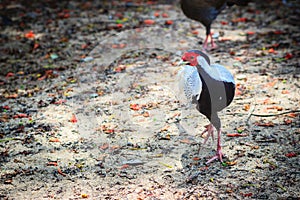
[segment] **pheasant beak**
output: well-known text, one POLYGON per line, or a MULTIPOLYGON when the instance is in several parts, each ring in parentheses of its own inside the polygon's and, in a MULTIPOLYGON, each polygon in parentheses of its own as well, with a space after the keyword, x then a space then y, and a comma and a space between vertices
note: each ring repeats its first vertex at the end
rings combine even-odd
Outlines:
POLYGON ((182 60, 178 63, 177 67, 178 66, 188 65, 190 63, 187 61, 182 60))

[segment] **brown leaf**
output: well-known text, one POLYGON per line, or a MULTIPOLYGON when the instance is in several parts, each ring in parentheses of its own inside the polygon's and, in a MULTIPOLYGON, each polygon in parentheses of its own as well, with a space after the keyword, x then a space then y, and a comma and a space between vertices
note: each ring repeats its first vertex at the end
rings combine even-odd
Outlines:
POLYGON ((245 104, 243 108, 246 112, 247 111, 250 109, 250 104, 245 104))
POLYGON ((270 121, 265 123, 263 122, 255 122, 255 125, 259 126, 268 127, 273 127, 276 125, 272 122, 270 121))
POLYGON ((66 174, 62 172, 60 168, 57 168, 58 173, 62 175, 62 176, 66 176, 66 174))
POLYGON ((109 144, 108 143, 104 143, 103 145, 99 147, 100 149, 105 150, 109 148, 109 144))
POLYGON ((275 106, 267 107, 267 109, 276 109, 278 111, 282 111, 283 109, 283 107, 282 106, 274 105, 275 106))
POLYGON ((290 119, 285 119, 284 121, 285 125, 288 125, 292 123, 292 120, 290 119))
POLYGON ((47 166, 58 166, 58 163, 56 162, 49 162, 48 161, 47 166))
POLYGON ((189 144, 193 143, 188 139, 183 139, 179 141, 182 143, 189 144))
POLYGON ((130 104, 130 109, 135 110, 136 111, 141 109, 141 106, 138 104, 130 104))
POLYGON ((149 117, 150 116, 149 112, 144 112, 143 115, 145 117, 149 117))
POLYGON ((51 138, 50 137, 49 142, 59 142, 61 141, 57 138, 51 138))
POLYGON ((294 118, 298 115, 295 113, 290 113, 286 115, 289 117, 294 118))

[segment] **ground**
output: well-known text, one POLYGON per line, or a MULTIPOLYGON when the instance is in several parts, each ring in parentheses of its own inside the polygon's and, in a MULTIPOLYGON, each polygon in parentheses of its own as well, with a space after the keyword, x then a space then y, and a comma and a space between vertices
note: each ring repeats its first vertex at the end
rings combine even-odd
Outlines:
POLYGON ((42 3, 38 1, 2 1, 0 5, 2 19, 1 23, 0 122, 0 199, 216 199, 299 199, 300 173, 299 169, 300 135, 299 33, 299 4, 295 1, 263 3, 252 3, 245 7, 230 7, 223 11, 214 22, 212 28, 219 48, 206 52, 214 63, 221 63, 233 73, 237 85, 234 102, 219 114, 222 122, 222 145, 225 156, 223 164, 218 161, 204 164, 216 151, 216 140, 210 140, 203 146, 204 138, 199 136, 209 121, 192 106, 182 100, 177 87, 177 75, 181 54, 188 49, 201 49, 205 31, 201 24, 186 18, 182 13, 176 1, 144 1, 129 3, 121 1, 61 1, 49 1, 42 3))

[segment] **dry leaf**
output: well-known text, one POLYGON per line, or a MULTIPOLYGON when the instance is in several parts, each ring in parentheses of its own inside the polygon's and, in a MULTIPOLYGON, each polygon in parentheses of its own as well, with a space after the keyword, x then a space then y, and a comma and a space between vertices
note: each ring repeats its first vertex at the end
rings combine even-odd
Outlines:
POLYGON ((51 138, 50 137, 49 142, 59 142, 61 141, 57 138, 51 138))

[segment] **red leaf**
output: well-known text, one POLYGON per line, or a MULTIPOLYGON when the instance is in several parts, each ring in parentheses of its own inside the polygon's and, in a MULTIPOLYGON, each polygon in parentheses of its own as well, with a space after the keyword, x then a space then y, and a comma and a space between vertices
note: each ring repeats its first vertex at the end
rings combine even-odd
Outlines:
POLYGON ((284 121, 285 125, 288 125, 292 123, 292 120, 290 119, 285 119, 284 121))
POLYGON ((269 109, 274 109, 278 111, 282 111, 283 109, 283 107, 282 106, 274 105, 275 106, 270 106, 266 108, 269 109))
POLYGON ((298 156, 297 155, 295 152, 291 152, 284 155, 289 158, 294 157, 298 156))
POLYGON ((63 175, 61 176, 66 176, 66 174, 62 172, 60 168, 57 168, 59 174, 63 175))
POLYGON ((58 166, 58 163, 56 162, 49 162, 48 161, 47 166, 58 166))
POLYGON ((233 22, 246 22, 249 20, 247 18, 243 17, 244 18, 238 18, 231 21, 233 22))
POLYGON ((275 30, 273 33, 277 35, 283 34, 284 32, 280 30, 275 30))
POLYGON ((109 145, 108 143, 104 143, 103 145, 99 147, 100 149, 104 150, 108 149, 109 145))
POLYGON ((90 45, 86 44, 82 44, 81 47, 83 49, 85 49, 90 45))
POLYGON ((112 48, 121 48, 119 49, 126 47, 126 44, 122 43, 120 44, 114 44, 113 43, 112 48))
POLYGON ((13 116, 14 120, 16 118, 28 118, 29 116, 28 115, 23 113, 19 113, 19 114, 13 116))
POLYGON ((126 70, 126 66, 125 65, 121 65, 117 67, 114 69, 114 71, 119 73, 125 71, 126 70))
POLYGON ((249 135, 247 134, 233 133, 232 133, 226 134, 227 137, 244 137, 249 135))
POLYGON ((259 122, 255 122, 255 125, 259 126, 268 127, 274 127, 275 126, 273 122, 270 121, 266 123, 259 122))
POLYGON ((195 157, 191 158, 195 161, 197 161, 201 159, 198 157, 195 157))
POLYGON ((25 34, 25 36, 27 39, 31 39, 35 37, 35 35, 33 31, 29 31, 29 32, 25 34))
POLYGON ((221 21, 221 24, 224 25, 228 25, 228 22, 224 21, 221 21))
POLYGON ((227 37, 223 37, 218 41, 222 42, 231 41, 231 38, 227 37))
POLYGON ((192 34, 197 35, 200 33, 196 30, 194 30, 193 29, 192 34))
POLYGON ((116 131, 112 128, 107 127, 109 126, 103 125, 102 125, 101 128, 103 132, 108 134, 112 134, 116 131))
POLYGON ((125 165, 122 165, 120 169, 122 170, 128 168, 130 166, 127 164, 123 164, 125 165))
POLYGON ((293 58, 293 55, 290 53, 286 53, 285 58, 287 60, 293 58))
POLYGON ((49 142, 59 142, 61 141, 57 138, 51 138, 50 137, 49 142))
POLYGON ((141 109, 141 106, 138 104, 130 104, 130 109, 135 110, 136 111, 141 109))
POLYGON ((8 72, 6 76, 6 78, 13 77, 14 75, 14 73, 10 72, 8 72))
POLYGON ((6 110, 10 110, 10 107, 7 105, 1 107, 6 110))
POLYGON ((115 26, 119 29, 123 28, 123 24, 118 24, 115 26))
POLYGON ((162 16, 164 18, 168 18, 170 16, 166 13, 163 13, 162 16))
POLYGON ((70 14, 69 13, 65 13, 63 16, 63 18, 69 18, 70 16, 70 14))
POLYGON ((271 48, 267 51, 270 53, 272 53, 277 54, 277 52, 272 48, 271 48))
POLYGON ((145 117, 149 117, 150 116, 149 112, 144 112, 143 115, 145 117))
POLYGON ((244 193, 243 196, 246 197, 250 197, 254 194, 250 193, 244 193))
POLYGON ((59 105, 60 105, 66 102, 66 100, 61 99, 55 102, 54 103, 54 104, 59 105))
POLYGON ((38 48, 39 46, 39 44, 38 43, 34 43, 34 47, 33 48, 34 50, 38 48))
POLYGON ((249 31, 248 30, 247 35, 254 35, 256 33, 252 31, 249 31))
POLYGON ((155 12, 154 15, 155 17, 159 17, 160 16, 159 12, 155 12))
POLYGON ((145 21, 144 19, 144 23, 147 25, 151 25, 155 24, 155 21, 150 19, 146 19, 145 21))
POLYGON ((7 98, 13 98, 13 99, 18 97, 18 94, 14 93, 16 94, 11 94, 6 97, 7 98))
POLYGON ((172 25, 173 23, 173 21, 172 20, 168 20, 164 23, 167 25, 172 25))
POLYGON ((286 115, 289 117, 294 118, 298 115, 295 113, 290 113, 286 115))
POLYGON ((75 114, 72 114, 72 116, 70 120, 69 121, 73 123, 79 122, 78 121, 75 114))

